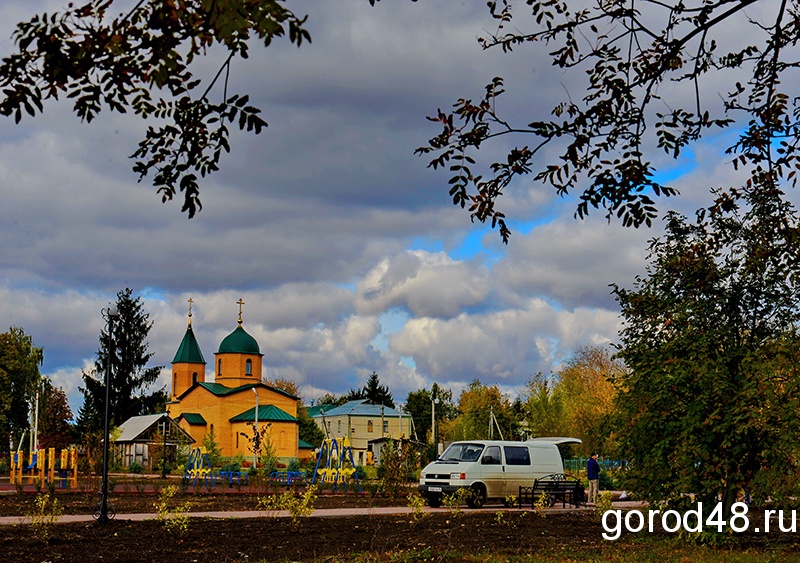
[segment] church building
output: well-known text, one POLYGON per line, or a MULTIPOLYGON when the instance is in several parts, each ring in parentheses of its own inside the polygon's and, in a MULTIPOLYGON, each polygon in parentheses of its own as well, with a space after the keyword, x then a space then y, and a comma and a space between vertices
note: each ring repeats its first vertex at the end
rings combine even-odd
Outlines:
POLYGON ((172 381, 171 400, 167 405, 168 414, 194 439, 197 446, 201 445, 206 434, 213 432, 224 456, 244 455, 246 459, 252 459, 253 453, 251 448, 255 423, 262 432, 266 428, 265 438, 270 441, 277 457, 287 461, 299 457, 299 422, 297 418, 298 397, 262 382, 262 355, 258 342, 243 329, 242 314, 243 301, 239 299, 239 315, 237 328, 222 340, 214 359, 214 382, 206 382, 206 363, 192 329, 191 298, 188 326, 172 362, 172 381))

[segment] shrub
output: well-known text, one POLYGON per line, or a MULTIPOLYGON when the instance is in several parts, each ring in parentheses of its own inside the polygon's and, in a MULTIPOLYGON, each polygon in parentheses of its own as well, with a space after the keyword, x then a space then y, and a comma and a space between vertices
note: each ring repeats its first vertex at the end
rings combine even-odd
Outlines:
POLYGON ((130 464, 128 469, 130 473, 137 474, 141 474, 143 470, 143 467, 138 462, 134 461, 130 464))

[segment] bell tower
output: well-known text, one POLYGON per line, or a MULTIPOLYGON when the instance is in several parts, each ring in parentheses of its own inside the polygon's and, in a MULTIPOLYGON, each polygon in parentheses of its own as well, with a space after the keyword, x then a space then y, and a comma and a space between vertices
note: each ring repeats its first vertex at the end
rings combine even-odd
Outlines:
POLYGON ((174 400, 195 384, 205 381, 205 369, 206 363, 192 329, 192 311, 193 299, 189 298, 188 328, 172 362, 172 391, 171 396, 174 400))

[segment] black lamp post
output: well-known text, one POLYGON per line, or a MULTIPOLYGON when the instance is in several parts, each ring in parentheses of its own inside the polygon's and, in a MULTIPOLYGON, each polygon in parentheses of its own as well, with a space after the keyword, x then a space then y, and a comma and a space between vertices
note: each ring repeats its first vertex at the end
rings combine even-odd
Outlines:
POLYGON ((108 510, 108 473, 109 443, 110 439, 109 434, 109 406, 111 370, 111 366, 114 355, 113 350, 113 322, 118 316, 116 305, 110 304, 108 308, 102 310, 103 317, 107 322, 107 353, 105 375, 105 404, 104 425, 103 458, 101 496, 100 513, 97 521, 104 524, 110 520, 108 510))

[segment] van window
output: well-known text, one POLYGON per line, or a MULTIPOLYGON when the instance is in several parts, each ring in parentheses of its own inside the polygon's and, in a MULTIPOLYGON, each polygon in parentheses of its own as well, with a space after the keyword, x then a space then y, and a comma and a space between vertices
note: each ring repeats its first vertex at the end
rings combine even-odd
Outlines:
POLYGON ((484 448, 483 444, 465 443, 458 443, 450 445, 442 455, 440 459, 446 461, 477 461, 484 448))
POLYGON ((486 451, 482 459, 482 465, 500 465, 501 463, 500 450, 499 446, 490 446, 486 448, 486 451))
POLYGON ((504 446, 504 449, 507 465, 530 465, 531 463, 530 454, 527 446, 504 446))

